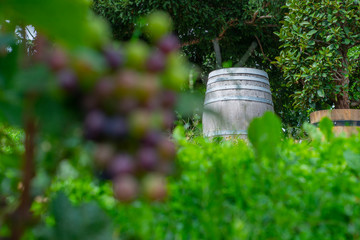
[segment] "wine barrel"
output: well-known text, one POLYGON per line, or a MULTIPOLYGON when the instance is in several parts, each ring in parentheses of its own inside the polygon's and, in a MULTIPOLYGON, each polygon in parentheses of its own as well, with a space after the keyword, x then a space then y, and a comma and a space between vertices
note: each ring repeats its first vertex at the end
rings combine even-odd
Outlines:
POLYGON ((235 136, 245 139, 247 138, 247 129, 251 120, 262 115, 267 111, 273 111, 273 105, 269 82, 267 73, 261 70, 250 68, 228 68, 212 71, 209 75, 204 103, 203 124, 203 134, 207 137, 216 137, 218 136, 227 138, 235 136))
POLYGON ((333 109, 331 110, 323 110, 312 112, 310 115, 310 122, 316 126, 318 126, 318 125, 322 118, 327 117, 328 117, 332 120, 334 125, 333 132, 337 135, 344 133, 348 136, 352 134, 356 134, 359 133, 360 127, 360 110, 358 109, 333 109))

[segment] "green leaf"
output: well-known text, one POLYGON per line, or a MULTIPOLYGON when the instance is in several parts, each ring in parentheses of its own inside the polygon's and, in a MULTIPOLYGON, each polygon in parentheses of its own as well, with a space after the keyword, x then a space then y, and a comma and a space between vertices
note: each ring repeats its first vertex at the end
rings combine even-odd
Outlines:
POLYGON ((179 125, 180 126, 176 126, 173 132, 173 137, 178 143, 182 144, 186 144, 185 128, 183 126, 179 125))
POLYGON ((333 131, 332 133, 333 126, 334 126, 332 121, 327 117, 326 117, 322 119, 319 124, 319 127, 321 131, 324 135, 327 140, 330 140, 333 136, 333 131))
POLYGON ((228 60, 230 61, 226 61, 222 63, 222 67, 225 68, 229 68, 233 66, 233 64, 232 60, 228 60))
POLYGON ((311 36, 317 32, 317 30, 312 30, 308 32, 307 35, 310 36, 311 36))
POLYGON ((357 154, 350 150, 346 150, 343 154, 344 157, 347 163, 348 167, 354 170, 359 176, 360 174, 360 154, 357 154))
POLYGON ((309 25, 311 24, 307 21, 304 21, 299 24, 301 25, 309 25))
POLYGON ((345 33, 348 35, 350 31, 350 30, 346 25, 344 28, 345 33))
POLYGON ((271 112, 266 112, 263 116, 259 118, 255 118, 250 124, 248 131, 248 136, 250 141, 254 147, 259 156, 271 158, 275 158, 276 150, 276 146, 280 143, 282 135, 281 122, 279 118, 275 114, 271 112))
MULTIPOLYGON (((322 98, 325 96, 324 90, 323 89, 319 89, 318 91, 317 89, 317 95, 322 98)), ((326 75, 325 74, 325 76, 326 76, 326 75)))
POLYGON ((326 38, 326 42, 330 41, 332 39, 333 35, 328 35, 326 38))

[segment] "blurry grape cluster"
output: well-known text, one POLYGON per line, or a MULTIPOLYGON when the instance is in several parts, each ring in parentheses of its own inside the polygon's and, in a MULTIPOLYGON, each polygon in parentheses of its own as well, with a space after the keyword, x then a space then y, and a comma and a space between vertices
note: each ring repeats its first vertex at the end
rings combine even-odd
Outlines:
POLYGON ((171 29, 171 19, 164 12, 154 12, 146 18, 146 24, 144 28, 144 35, 150 44, 138 39, 121 44, 107 43, 100 47, 97 51, 86 49, 77 49, 70 53, 55 46, 49 47, 47 42, 41 38, 37 39, 34 61, 46 62, 55 74, 67 104, 82 118, 84 137, 96 143, 96 149, 94 155, 94 160, 102 178, 112 179, 114 194, 119 201, 129 202, 141 196, 151 200, 162 200, 167 196, 166 181, 165 176, 173 171, 173 167, 176 150, 174 143, 170 140, 167 133, 172 126, 175 119, 173 109, 176 102, 176 92, 183 86, 188 76, 188 69, 187 62, 178 51, 180 46, 177 37, 170 33, 171 29))

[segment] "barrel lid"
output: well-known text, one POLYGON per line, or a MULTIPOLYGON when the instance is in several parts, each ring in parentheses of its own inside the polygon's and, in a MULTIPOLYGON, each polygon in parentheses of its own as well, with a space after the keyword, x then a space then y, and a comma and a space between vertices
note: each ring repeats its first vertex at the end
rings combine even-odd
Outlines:
POLYGON ((240 67, 236 67, 234 68, 226 68, 215 70, 209 73, 209 78, 219 75, 228 74, 251 74, 260 75, 268 79, 268 75, 265 71, 253 68, 246 68, 240 67))

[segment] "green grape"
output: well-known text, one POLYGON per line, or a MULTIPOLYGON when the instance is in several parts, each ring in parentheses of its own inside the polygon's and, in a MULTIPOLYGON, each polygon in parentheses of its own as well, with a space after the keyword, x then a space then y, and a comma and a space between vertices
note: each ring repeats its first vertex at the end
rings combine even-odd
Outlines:
POLYGON ((160 39, 165 35, 169 33, 172 29, 172 22, 170 17, 167 13, 159 11, 155 11, 146 18, 147 22, 147 24, 145 27, 145 32, 150 39, 154 42, 158 41, 160 39))
POLYGON ((152 201, 162 201, 166 198, 167 194, 167 189, 166 185, 167 185, 165 177, 160 174, 148 174, 143 180, 143 190, 146 198, 147 198, 152 201))
POLYGON ((142 41, 138 40, 134 41, 132 41, 126 44, 125 49, 126 61, 125 59, 126 65, 126 66, 137 70, 141 70, 145 69, 146 65, 146 61, 150 53, 150 49, 148 45, 142 41))

